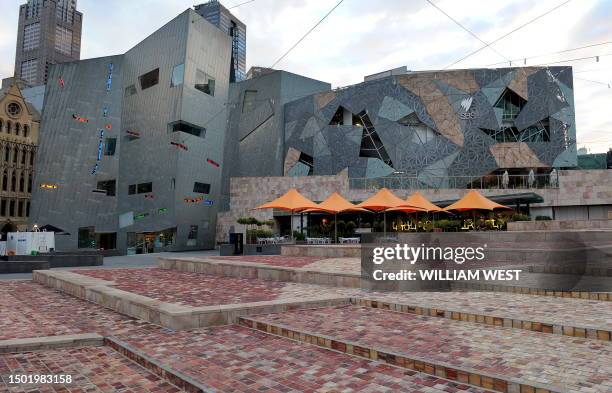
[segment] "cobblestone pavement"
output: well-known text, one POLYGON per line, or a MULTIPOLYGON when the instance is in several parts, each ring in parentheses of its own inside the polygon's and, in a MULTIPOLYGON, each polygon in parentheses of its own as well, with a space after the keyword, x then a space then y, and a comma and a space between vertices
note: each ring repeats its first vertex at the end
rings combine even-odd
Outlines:
MULTIPOLYGON (((516 319, 601 329, 612 331, 612 302, 544 296, 525 295, 500 292, 372 292, 358 289, 326 287, 308 284, 291 283, 213 276, 204 274, 173 271, 154 268, 150 269, 116 269, 78 270, 74 272, 116 282, 117 288, 167 302, 193 306, 228 304, 289 298, 314 297, 324 295, 349 296, 358 296, 409 305, 487 315, 508 317, 516 319)), ((333 264, 339 259, 340 267, 352 258, 338 258, 313 262, 322 264, 330 260, 333 264)))
MULTIPOLYGON (((596 301, 546 296, 536 296, 499 292, 479 292, 475 291, 461 292, 364 292, 357 290, 338 288, 328 288, 329 293, 344 295, 359 295, 391 302, 399 302, 416 306, 507 317, 523 320, 528 320, 558 324, 565 324, 582 327, 590 327, 607 330, 612 330, 612 302, 596 301)), ((345 272, 360 273, 360 258, 329 258, 327 259, 318 259, 302 266, 316 270, 332 272, 345 272)), ((289 266, 293 257, 281 256, 242 256, 240 260, 247 262, 257 262, 257 258, 273 261, 269 263, 281 266, 289 266)), ((318 287, 313 287, 313 291, 318 292, 322 290, 318 287)))
POLYGON ((145 323, 135 319, 113 312, 95 304, 80 300, 67 294, 52 290, 41 285, 30 281, 5 281, 0 284, 0 340, 86 333, 97 333, 103 335, 126 332, 145 323))
MULTIPOLYGON (((479 393, 485 391, 423 374, 404 370, 330 351, 236 326, 176 332, 120 315, 96 305, 47 288, 29 281, 6 281, 0 288, 0 339, 92 332, 115 337, 139 349, 154 359, 220 391, 245 392, 393 392, 397 391, 418 393, 467 392, 479 393)), ((75 389, 70 391, 141 392, 164 392, 173 390, 162 384, 154 388, 157 379, 131 363, 118 362, 115 354, 104 348, 77 348, 79 349, 47 351, 0 356, 0 374, 5 375, 22 367, 32 374, 41 370, 77 375, 81 382, 90 384, 81 390, 75 389), (100 384, 95 389, 92 384, 100 384)), ((22 386, 18 392, 50 392, 49 387, 26 389, 22 386)), ((5 391, 0 383, 0 391, 5 391)))
POLYGON ((107 347, 81 347, 77 348, 7 354, 0 355, 0 391, 13 393, 30 392, 44 393, 59 392, 113 392, 170 393, 179 392, 180 390, 107 347), (72 383, 66 384, 43 384, 39 383, 9 384, 11 375, 63 375, 71 377, 72 383))
POLYGON ((535 332, 465 323, 439 318, 397 313, 370 308, 351 306, 344 306, 287 312, 258 316, 254 320, 280 324, 304 332, 323 335, 406 356, 418 357, 434 362, 443 362, 462 369, 473 369, 485 373, 491 373, 528 382, 546 384, 560 391, 564 389, 576 391, 612 392, 612 343, 554 335, 545 335, 535 332))
POLYGON ((78 270, 73 272, 93 277, 115 282, 115 288, 152 298, 160 301, 194 307, 215 305, 245 303, 291 298, 301 298, 307 296, 319 296, 326 288, 315 285, 290 283, 241 278, 225 277, 203 274, 153 268, 149 269, 132 269, 78 270))
POLYGON ((221 391, 252 392, 264 391, 279 392, 416 392, 426 393, 449 392, 483 392, 483 390, 455 383, 431 376, 360 359, 314 346, 273 336, 234 325, 187 332, 164 332, 152 327, 131 335, 126 341, 155 359, 163 359, 165 364, 221 391))

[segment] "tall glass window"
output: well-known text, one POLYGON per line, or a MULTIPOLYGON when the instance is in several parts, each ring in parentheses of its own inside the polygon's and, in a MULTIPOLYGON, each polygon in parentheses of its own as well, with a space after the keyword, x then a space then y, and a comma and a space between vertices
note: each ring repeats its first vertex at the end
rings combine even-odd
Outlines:
POLYGON ((22 62, 21 67, 20 77, 24 80, 31 84, 35 84, 37 82, 36 78, 38 62, 37 59, 33 59, 22 62))
POLYGON ((183 64, 179 64, 174 67, 172 71, 171 80, 171 87, 175 87, 183 84, 184 80, 184 75, 185 65, 183 64))
POLYGON ((23 50, 25 51, 35 49, 39 47, 40 37, 40 23, 36 22, 28 25, 24 27, 23 50))
POLYGON ((58 25, 56 26, 55 49, 59 52, 67 55, 71 55, 72 49, 72 39, 73 35, 72 31, 68 29, 58 25))

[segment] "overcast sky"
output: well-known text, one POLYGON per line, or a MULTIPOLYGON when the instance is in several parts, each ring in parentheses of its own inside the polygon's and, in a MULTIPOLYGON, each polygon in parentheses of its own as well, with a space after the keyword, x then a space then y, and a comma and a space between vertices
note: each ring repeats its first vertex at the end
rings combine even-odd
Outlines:
MULTIPOLYGON (((441 69, 483 45, 434 8, 424 0, 345 0, 334 13, 276 67, 332 83, 334 87, 361 82, 364 75, 404 65, 413 70, 441 69)), ((89 58, 123 53, 179 13, 196 4, 198 0, 78 0, 78 8, 84 15, 81 58, 89 58)), ((612 0, 573 0, 554 12, 493 45, 497 52, 510 59, 530 57, 612 40, 612 0)), ((593 152, 605 152, 612 146, 612 90, 607 84, 612 82, 612 43, 602 46, 528 59, 529 65, 600 55, 599 63, 592 59, 566 63, 574 66, 574 84, 578 140, 580 146, 586 146, 593 152)), ((247 69, 252 65, 269 66, 335 4, 338 0, 256 0, 231 11, 247 25, 247 69)), ((437 5, 485 41, 490 42, 559 4, 565 0, 433 0, 437 5)), ((13 74, 19 5, 26 0, 0 0, 0 78, 13 74)), ((487 48, 457 64, 453 68, 481 67, 501 62, 498 66, 508 65, 504 57, 487 48)), ((230 7, 248 0, 224 0, 223 4, 230 7)))

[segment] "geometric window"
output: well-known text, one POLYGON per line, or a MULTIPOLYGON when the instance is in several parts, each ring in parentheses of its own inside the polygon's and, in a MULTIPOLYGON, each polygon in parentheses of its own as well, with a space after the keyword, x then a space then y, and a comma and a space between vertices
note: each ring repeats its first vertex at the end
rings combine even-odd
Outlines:
POLYGON ((134 84, 131 84, 125 88, 125 97, 128 97, 136 94, 137 92, 136 88, 134 84))
POLYGON ((107 156, 112 156, 115 154, 116 148, 116 144, 117 138, 106 138, 105 145, 104 155, 107 156))
POLYGON ((335 113, 332 117, 330 121, 329 125, 344 125, 344 112, 346 109, 341 106, 339 106, 335 113))
POLYGON ((193 192, 196 193, 209 194, 210 192, 210 184, 206 183, 194 182, 193 192))
POLYGON ((207 74, 199 69, 196 69, 196 78, 194 86, 196 89, 209 95, 214 96, 215 90, 215 79, 211 76, 207 74))
POLYGON ((171 76, 171 87, 175 87, 183 84, 184 78, 184 73, 185 67, 184 63, 177 65, 173 68, 171 76))
POLYGON ((140 76, 139 75, 139 80, 141 88, 141 90, 144 90, 158 84, 159 80, 159 68, 157 68, 144 74, 140 76))
POLYGON ((150 182, 146 183, 141 183, 137 185, 137 190, 138 194, 145 193, 151 193, 152 191, 152 183, 150 182))
POLYGON ((102 190, 106 191, 106 195, 109 196, 115 196, 116 192, 116 180, 107 180, 105 181, 99 181, 97 184, 97 190, 102 190))
POLYGON ((378 158, 390 166, 393 166, 390 158, 382 142, 369 118, 368 114, 364 111, 362 111, 355 116, 359 119, 354 119, 354 123, 364 128, 363 129, 359 157, 378 158))
POLYGON ((183 121, 177 121, 169 124, 170 132, 182 132, 190 134, 199 137, 204 137, 206 133, 206 129, 183 121))
POLYGON ((507 88, 506 88, 494 106, 498 108, 503 110, 502 120, 507 121, 512 121, 516 118, 527 102, 526 100, 525 100, 513 91, 507 88))
POLYGON ((535 124, 528 127, 522 131, 521 141, 530 142, 550 142, 550 136, 549 119, 547 118, 540 121, 535 124))
POLYGON ((298 161, 303 164, 304 164, 309 168, 308 175, 310 177, 313 173, 313 168, 314 166, 313 157, 309 155, 302 152, 301 151, 298 161))
POLYGON ((139 194, 146 193, 151 193, 152 191, 152 182, 147 182, 149 183, 132 184, 128 186, 128 195, 133 195, 137 193, 139 194))
POLYGON ((492 138, 497 142, 550 142, 550 136, 549 119, 546 118, 530 126, 521 131, 519 131, 516 127, 512 126, 501 127, 500 129, 496 130, 481 128, 481 130, 492 138))

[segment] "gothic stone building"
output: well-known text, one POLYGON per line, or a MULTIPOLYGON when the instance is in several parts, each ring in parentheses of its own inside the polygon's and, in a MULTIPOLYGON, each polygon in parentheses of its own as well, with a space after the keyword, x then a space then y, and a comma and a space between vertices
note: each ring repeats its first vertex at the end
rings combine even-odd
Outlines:
POLYGON ((17 84, 15 83, 0 91, 0 231, 4 234, 11 231, 26 230, 30 207, 35 157, 38 141, 40 115, 30 104, 25 101, 17 84))

